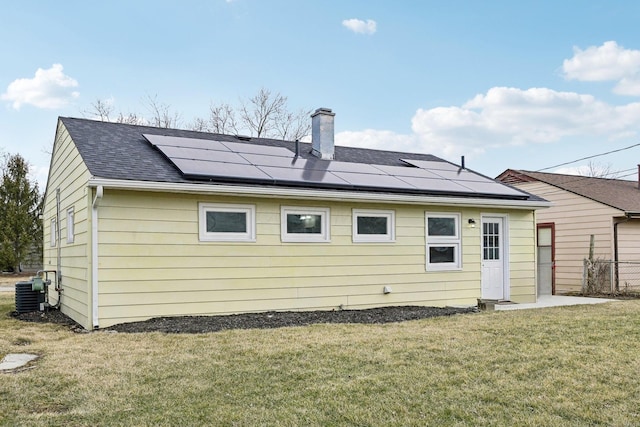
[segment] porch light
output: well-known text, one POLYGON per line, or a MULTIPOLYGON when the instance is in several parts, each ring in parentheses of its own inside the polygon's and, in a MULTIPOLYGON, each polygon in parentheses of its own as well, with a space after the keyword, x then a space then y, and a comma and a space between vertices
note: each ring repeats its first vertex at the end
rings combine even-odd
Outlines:
POLYGON ((476 223, 475 219, 471 218, 469 220, 468 218, 468 223, 470 227, 471 228, 475 228, 476 224, 476 223))

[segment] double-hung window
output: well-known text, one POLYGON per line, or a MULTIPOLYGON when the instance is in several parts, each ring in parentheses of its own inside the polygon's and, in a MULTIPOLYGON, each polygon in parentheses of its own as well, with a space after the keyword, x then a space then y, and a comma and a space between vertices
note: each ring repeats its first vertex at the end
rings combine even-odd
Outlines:
POLYGON ((251 242, 255 241, 255 205, 249 205, 219 204, 209 203, 199 203, 199 235, 200 241, 244 241, 251 242))
POLYGON ((395 211, 371 210, 366 210, 354 209, 353 212, 352 236, 353 242, 391 242, 395 241, 395 211))
POLYGON ((330 212, 328 208, 295 207, 281 206, 281 240, 284 242, 330 242, 330 212))
POLYGON ((441 270, 457 270, 461 268, 461 259, 460 250, 461 246, 460 229, 460 214, 454 213, 426 213, 426 268, 428 271, 441 270))

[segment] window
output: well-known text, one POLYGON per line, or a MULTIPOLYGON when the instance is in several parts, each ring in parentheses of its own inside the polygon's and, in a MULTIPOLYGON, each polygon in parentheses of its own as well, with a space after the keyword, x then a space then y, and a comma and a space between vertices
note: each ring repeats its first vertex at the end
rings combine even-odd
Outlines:
POLYGON ((199 235, 200 241, 255 241, 255 205, 241 205, 221 204, 199 203, 199 235))
POLYGON ((330 242, 329 219, 329 208, 281 207, 281 208, 281 240, 284 242, 330 242))
POLYGON ((57 243, 57 220, 54 216, 51 221, 50 228, 50 245, 51 247, 55 247, 57 243))
POLYGON ((75 232, 74 225, 74 208, 72 207, 67 210, 67 243, 73 243, 74 241, 74 236, 75 232))
POLYGON ((460 251, 461 242, 460 237, 460 214, 446 214, 426 213, 426 267, 428 271, 439 270, 455 270, 461 268, 460 251))
POLYGON ((395 241, 395 211, 367 210, 359 210, 353 209, 353 242, 391 242, 395 241))

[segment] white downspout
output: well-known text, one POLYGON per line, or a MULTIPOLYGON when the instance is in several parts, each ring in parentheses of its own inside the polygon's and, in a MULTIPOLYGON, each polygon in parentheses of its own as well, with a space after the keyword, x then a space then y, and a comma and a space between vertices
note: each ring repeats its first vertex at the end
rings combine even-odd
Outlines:
POLYGON ((91 273, 92 281, 92 324, 94 329, 99 328, 98 305, 98 228, 98 208, 103 195, 103 187, 100 185, 96 187, 96 193, 92 205, 92 239, 91 237, 92 245, 92 275, 91 273))

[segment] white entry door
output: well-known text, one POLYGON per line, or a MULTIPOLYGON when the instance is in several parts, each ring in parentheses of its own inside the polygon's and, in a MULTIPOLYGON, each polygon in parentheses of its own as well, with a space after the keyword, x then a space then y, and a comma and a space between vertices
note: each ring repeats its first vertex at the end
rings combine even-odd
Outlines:
POLYGON ((504 299, 505 294, 504 289, 504 219, 501 217, 482 217, 482 275, 481 279, 482 285, 482 298, 498 300, 504 299))

